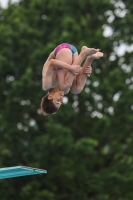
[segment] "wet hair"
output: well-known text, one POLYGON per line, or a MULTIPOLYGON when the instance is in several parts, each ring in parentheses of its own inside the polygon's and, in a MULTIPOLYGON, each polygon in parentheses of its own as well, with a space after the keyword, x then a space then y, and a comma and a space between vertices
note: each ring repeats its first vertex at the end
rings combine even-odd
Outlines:
POLYGON ((42 98, 41 105, 40 104, 41 108, 41 109, 44 113, 48 114, 52 114, 56 112, 57 112, 58 108, 57 109, 52 100, 53 99, 48 99, 48 94, 42 98))

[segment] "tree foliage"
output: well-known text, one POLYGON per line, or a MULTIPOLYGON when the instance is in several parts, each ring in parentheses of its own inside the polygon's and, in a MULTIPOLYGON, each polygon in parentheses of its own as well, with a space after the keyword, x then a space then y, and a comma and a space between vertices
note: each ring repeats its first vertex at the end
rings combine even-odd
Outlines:
POLYGON ((1 200, 11 199, 16 200, 22 200, 26 199, 41 200, 43 199, 50 200, 125 200, 132 199, 133 194, 132 190, 133 178, 133 150, 132 146, 133 142, 133 127, 132 123, 133 119, 133 105, 132 101, 133 79, 132 75, 133 61, 131 48, 133 39, 132 34, 132 19, 133 7, 130 0, 113 1, 105 0, 97 1, 99 0, 71 0, 73 1, 61 0, 22 0, 17 4, 9 4, 7 9, 0 8, 0 75, 1 79, 0 90, 0 167, 5 167, 19 165, 23 165, 45 169, 49 172, 45 175, 32 176, 1 180, 0 185, 1 200), (67 98, 68 102, 61 107, 57 114, 47 117, 43 116, 40 110, 40 102, 45 93, 42 89, 41 82, 41 76, 43 64, 49 54, 58 44, 63 42, 67 42, 76 46, 78 50, 84 45, 99 48, 104 52, 104 58, 93 62, 93 71, 92 75, 88 80, 84 89, 79 95, 68 94, 67 98), (122 49, 122 45, 126 45, 127 48, 124 54, 121 54, 122 49), (108 36, 105 31, 112 30, 108 36))

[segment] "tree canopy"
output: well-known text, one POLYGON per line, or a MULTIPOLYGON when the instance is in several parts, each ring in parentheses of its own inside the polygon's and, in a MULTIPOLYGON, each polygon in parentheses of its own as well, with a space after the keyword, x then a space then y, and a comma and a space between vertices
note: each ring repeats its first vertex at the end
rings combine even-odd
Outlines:
POLYGON ((0 180, 1 187, 0 188, 1 200, 11 199, 12 200, 23 200, 27 199, 40 200, 113 200, 127 200, 132 199, 133 195, 132 185, 133 181, 132 174, 133 176, 133 104, 132 100, 133 86, 133 78, 132 73, 133 63, 132 50, 133 52, 132 19, 133 8, 131 0, 122 0, 118 1, 110 0, 83 0, 74 0, 70 1, 66 0, 20 0, 21 2, 12 4, 10 1, 7 9, 0 8, 0 122, 0 167, 7 167, 19 165, 23 165, 45 169, 49 172, 45 175, 40 175, 0 180), (56 46, 63 42, 67 42, 76 46, 79 51, 82 45, 90 47, 100 48, 104 54, 103 58, 92 63, 93 72, 90 78, 88 78, 85 88, 79 95, 68 94, 65 98, 66 100, 60 109, 57 114, 45 117, 40 110, 40 102, 45 93, 42 89, 42 67, 49 54, 56 46))

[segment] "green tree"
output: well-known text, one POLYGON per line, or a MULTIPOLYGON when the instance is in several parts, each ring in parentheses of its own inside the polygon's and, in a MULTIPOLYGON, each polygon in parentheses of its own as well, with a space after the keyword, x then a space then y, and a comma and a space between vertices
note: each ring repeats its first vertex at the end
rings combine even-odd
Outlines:
POLYGON ((51 200, 128 200, 133 198, 132 186, 133 182, 132 178, 133 172, 133 158, 132 139, 133 131, 132 127, 133 115, 132 91, 133 87, 132 69, 133 65, 132 53, 129 48, 132 43, 132 18, 133 8, 130 0, 116 2, 107 0, 95 1, 63 0, 21 0, 19 4, 9 4, 7 9, 0 8, 0 74, 1 78, 0 93, 0 167, 5 167, 17 165, 24 165, 46 169, 48 173, 47 175, 29 176, 25 177, 1 180, 0 187, 1 200, 5 200, 9 199, 16 200, 22 200, 27 199, 40 200, 44 199, 51 200), (76 46, 79 51, 82 45, 91 47, 101 48, 105 55, 103 59, 98 60, 92 64, 93 70, 92 76, 88 80, 84 89, 80 95, 67 95, 68 103, 63 105, 57 114, 45 118, 40 111, 40 104, 41 98, 46 94, 42 91, 41 80, 41 73, 43 64, 49 54, 58 44, 64 42, 71 43, 76 46), (128 49, 123 56, 120 56, 120 51, 118 45, 126 44, 128 49), (112 33, 108 37, 103 31, 112 29, 112 33))

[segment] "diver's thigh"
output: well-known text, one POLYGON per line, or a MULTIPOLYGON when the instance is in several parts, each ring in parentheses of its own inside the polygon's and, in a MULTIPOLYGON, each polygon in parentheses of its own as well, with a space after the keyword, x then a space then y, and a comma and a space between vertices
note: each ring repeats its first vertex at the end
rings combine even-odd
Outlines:
POLYGON ((56 59, 66 63, 70 65, 72 64, 72 54, 71 50, 67 48, 64 48, 59 51, 58 52, 55 58, 56 59))
POLYGON ((56 74, 57 72, 57 75, 58 83, 61 89, 64 87, 64 83, 65 79, 66 69, 57 69, 56 74))

